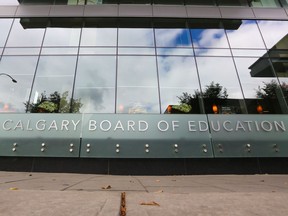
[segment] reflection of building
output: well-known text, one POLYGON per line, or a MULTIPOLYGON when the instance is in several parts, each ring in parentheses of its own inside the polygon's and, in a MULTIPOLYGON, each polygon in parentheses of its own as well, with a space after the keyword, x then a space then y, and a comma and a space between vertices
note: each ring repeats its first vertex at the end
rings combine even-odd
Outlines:
POLYGON ((29 0, 11 0, 8 6, 0 2, 0 73, 8 72, 19 82, 13 90, 0 79, 0 101, 5 101, 5 105, 1 106, 0 125, 0 168, 10 170, 21 165, 26 170, 42 170, 46 167, 51 170, 76 172, 80 171, 104 173, 133 173, 164 174, 211 173, 244 171, 254 173, 265 171, 265 164, 269 164, 273 172, 275 164, 287 165, 288 150, 287 141, 288 122, 287 89, 281 86, 269 101, 256 96, 258 88, 249 78, 256 80, 275 77, 276 86, 285 81, 287 74, 287 47, 288 19, 285 1, 249 1, 243 0, 219 1, 169 0, 47 0, 43 1, 29 0), (39 95, 45 91, 48 95, 57 91, 62 98, 52 105, 54 98, 42 101, 39 95), (187 93, 189 103, 179 102, 179 98, 183 93, 187 93), (25 107, 25 103, 37 105, 34 113, 25 107), (45 108, 46 115, 39 112, 45 108), (268 44, 276 44, 273 48, 268 44))
POLYGON ((288 60, 287 62, 288 53, 287 48, 288 50, 288 34, 286 34, 283 38, 276 43, 271 49, 269 49, 267 53, 260 58, 253 64, 248 68, 252 71, 250 73, 252 77, 275 77, 275 76, 271 69, 271 62, 273 65, 274 70, 278 77, 287 77, 288 75, 287 73, 288 69, 288 60))

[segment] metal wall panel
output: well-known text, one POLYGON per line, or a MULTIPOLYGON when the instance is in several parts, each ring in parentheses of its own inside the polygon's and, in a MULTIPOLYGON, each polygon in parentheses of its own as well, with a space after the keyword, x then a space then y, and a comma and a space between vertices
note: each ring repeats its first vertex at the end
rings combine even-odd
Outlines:
POLYGON ((5 114, 1 114, 0 117, 1 126, 0 131, 1 138, 0 139, 0 156, 26 156, 49 157, 79 157, 81 125, 81 115, 69 114, 62 115, 48 114, 15 114, 9 115, 5 114))
POLYGON ((239 8, 233 7, 219 7, 222 19, 223 18, 231 18, 236 19, 234 18, 245 19, 254 19, 255 17, 254 13, 253 12, 252 8, 245 8, 237 7, 239 8))
POLYGON ((51 6, 47 5, 45 6, 19 6, 16 13, 16 16, 25 17, 40 17, 38 16, 48 17, 49 15, 51 6))
POLYGON ((215 157, 288 157, 288 116, 284 115, 208 115, 208 119, 210 128, 214 153, 215 157))
POLYGON ((150 5, 140 6, 142 5, 119 5, 119 16, 122 17, 128 16, 129 17, 133 16, 134 17, 152 17, 152 6, 150 5))
POLYGON ((188 121, 199 122, 197 121, 206 122, 206 115, 200 115, 131 115, 127 114, 115 115, 99 115, 85 114, 83 122, 83 128, 81 148, 81 157, 130 158, 188 158, 213 157, 208 128, 204 131, 199 131, 197 123, 189 129, 188 125, 188 121))
POLYGON ((14 17, 18 7, 16 6, 1 6, 0 9, 0 17, 14 17))

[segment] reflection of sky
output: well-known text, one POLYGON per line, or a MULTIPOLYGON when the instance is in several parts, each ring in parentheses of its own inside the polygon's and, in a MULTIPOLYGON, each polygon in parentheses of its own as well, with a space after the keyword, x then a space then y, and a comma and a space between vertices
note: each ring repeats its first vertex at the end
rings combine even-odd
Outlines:
POLYGON ((258 23, 260 30, 261 31, 267 47, 269 49, 271 48, 288 33, 288 22, 286 21, 266 21, 262 20, 264 21, 258 21, 258 23))
POLYGON ((74 94, 75 98, 81 98, 81 102, 83 106, 80 111, 88 113, 90 112, 107 113, 114 113, 115 107, 115 88, 114 88, 116 80, 116 56, 80 56, 78 63, 76 80, 75 85, 75 92, 74 94))
MULTIPOLYGON (((163 111, 170 104, 176 104, 180 95, 185 91, 192 95, 199 87, 197 69, 199 70, 199 74, 203 89, 212 82, 217 83, 226 88, 230 98, 243 98, 236 70, 238 71, 244 94, 246 98, 255 98, 255 93, 258 86, 263 86, 263 82, 270 82, 271 78, 251 78, 249 68, 256 60, 266 52, 262 38, 254 21, 243 21, 241 26, 235 30, 213 29, 155 29, 156 45, 164 48, 157 49, 157 53, 162 55, 155 58, 153 29, 119 29, 119 46, 132 46, 133 48, 122 47, 118 50, 123 54, 118 57, 117 84, 117 112, 141 111, 159 113, 158 75, 159 75, 160 93, 163 111), (197 70, 191 47, 190 33, 192 34, 193 45, 198 49, 194 52, 201 57, 196 56, 197 70), (233 62, 227 41, 234 48, 233 53, 246 58, 236 58, 233 62), (138 49, 148 45, 150 49, 138 49), (253 50, 253 54, 248 54, 248 49, 253 50), (251 55, 257 58, 247 58, 251 55)), ((113 56, 84 57, 80 56, 78 64, 75 88, 75 99, 82 98, 83 107, 81 112, 114 112, 116 73, 116 58, 113 51, 113 56)), ((44 90, 49 94, 55 91, 63 92, 69 90, 70 96, 71 94, 76 63, 76 55, 70 56, 41 56, 36 76, 36 81, 33 91, 33 96, 37 91, 40 95, 44 90)), ((116 46, 116 29, 96 29, 92 28, 83 30, 81 46, 116 46)), ((50 46, 77 46, 79 42, 80 29, 73 29, 48 28, 44 44, 50 46)), ((40 29, 23 30, 19 27, 19 23, 17 19, 8 42, 8 46, 40 46, 44 30, 40 29)), ((259 27, 268 47, 274 46, 288 31, 288 22, 266 21, 259 21, 259 27)), ((34 74, 36 60, 22 61, 11 60, 8 65, 8 56, 6 61, 3 57, 2 71, 10 71, 14 74, 19 73, 18 68, 22 69, 20 74, 34 74)), ((18 103, 5 99, 16 108, 23 104, 24 93, 32 81, 23 77, 23 82, 28 84, 21 90, 12 90, 5 84, 1 85, 2 93, 0 93, 1 99, 12 92, 18 92, 13 96, 18 99, 18 103)), ((286 81, 287 77, 280 80, 286 81)))
POLYGON ((13 112, 22 112, 25 110, 24 103, 28 101, 31 87, 34 74, 38 57, 36 56, 5 56, 1 58, 0 67, 0 73, 9 73, 18 82, 13 84, 8 77, 2 76, 0 78, 0 100, 5 106, 6 111, 13 112))
POLYGON ((191 47, 191 41, 189 31, 188 29, 155 29, 156 45, 158 47, 191 47))
POLYGON ((0 47, 3 47, 6 41, 8 33, 9 32, 12 21, 12 19, 0 19, 0 27, 1 31, 0 38, 0 47))
POLYGON ((37 28, 29 29, 23 29, 22 25, 20 23, 20 19, 15 19, 14 23, 7 42, 7 46, 10 47, 26 47, 41 46, 42 41, 44 33, 44 29, 35 29, 37 28))
POLYGON ((80 30, 79 28, 47 28, 44 41, 43 46, 79 46, 80 30))
POLYGON ((193 45, 194 47, 209 48, 229 48, 225 33, 223 29, 191 29, 191 32, 193 41, 193 45))

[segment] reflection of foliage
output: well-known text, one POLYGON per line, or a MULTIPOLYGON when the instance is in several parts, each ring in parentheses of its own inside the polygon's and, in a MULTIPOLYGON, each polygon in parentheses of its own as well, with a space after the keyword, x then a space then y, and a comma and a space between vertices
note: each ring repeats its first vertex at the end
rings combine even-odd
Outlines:
POLYGON ((181 96, 176 97, 180 100, 180 104, 184 104, 191 105, 193 104, 191 103, 193 99, 194 95, 192 98, 191 94, 186 93, 188 92, 183 92, 183 95, 181 96))
POLYGON ((213 80, 210 84, 211 85, 206 85, 206 87, 204 91, 203 92, 203 98, 218 99, 226 99, 228 98, 227 89, 222 87, 219 83, 214 84, 213 80))
POLYGON ((173 105, 172 108, 181 112, 188 113, 192 110, 192 106, 184 103, 183 103, 179 105, 173 105))
POLYGON ((73 113, 78 113, 83 104, 82 104, 80 99, 72 99, 72 110, 70 110, 70 100, 66 97, 68 97, 68 91, 64 92, 61 96, 56 90, 53 94, 52 92, 48 97, 45 93, 47 92, 41 93, 41 97, 39 97, 36 103, 31 103, 31 104, 27 102, 25 103, 26 109, 28 112, 35 113, 69 113, 70 111, 73 113))
POLYGON ((258 90, 256 90, 256 94, 257 98, 268 99, 277 99, 279 96, 279 94, 277 98, 277 92, 278 94, 281 87, 282 92, 283 91, 284 96, 287 101, 288 97, 288 86, 284 81, 280 86, 280 88, 279 87, 279 86, 275 80, 270 81, 272 82, 266 83, 264 81, 264 85, 262 88, 259 86, 258 85, 258 90))
POLYGON ((212 81, 209 85, 208 84, 201 95, 200 90, 196 90, 194 94, 192 95, 184 91, 182 96, 177 96, 180 101, 180 105, 177 106, 183 106, 183 104, 186 104, 187 108, 188 106, 190 107, 190 111, 188 112, 191 112, 192 108, 193 107, 197 108, 198 109, 194 110, 195 113, 200 112, 199 107, 199 103, 198 99, 203 97, 205 104, 205 109, 206 113, 213 113, 212 109, 212 105, 224 105, 228 96, 226 88, 223 88, 219 83, 215 83, 212 81))

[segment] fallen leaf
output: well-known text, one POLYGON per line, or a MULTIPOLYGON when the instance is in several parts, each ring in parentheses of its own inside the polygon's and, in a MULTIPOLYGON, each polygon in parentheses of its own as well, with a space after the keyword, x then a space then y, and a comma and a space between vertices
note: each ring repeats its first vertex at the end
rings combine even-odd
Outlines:
POLYGON ((12 187, 8 189, 12 190, 18 190, 18 188, 14 187, 12 187))
POLYGON ((105 186, 100 189, 109 189, 113 188, 109 185, 105 186))
POLYGON ((155 191, 154 193, 163 193, 165 191, 161 190, 157 190, 159 191, 155 191))
POLYGON ((150 201, 152 202, 143 202, 139 204, 142 205, 146 205, 157 206, 161 206, 159 204, 154 201, 150 201))

